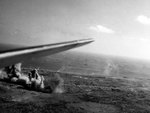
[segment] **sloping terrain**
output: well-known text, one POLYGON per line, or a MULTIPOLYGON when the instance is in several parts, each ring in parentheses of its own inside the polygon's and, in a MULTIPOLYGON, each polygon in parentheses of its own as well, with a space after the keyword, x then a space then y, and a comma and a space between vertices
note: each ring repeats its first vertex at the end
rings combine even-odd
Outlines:
MULTIPOLYGON (((19 85, 9 83, 2 81, 0 83, 0 112, 5 113, 29 113, 27 112, 34 113, 89 113, 142 113, 146 113, 150 112, 150 91, 149 85, 150 81, 143 79, 132 79, 132 80, 127 78, 101 77, 84 76, 72 74, 72 75, 68 74, 60 73, 60 75, 64 80, 63 88, 64 92, 62 93, 46 93, 33 91, 26 89, 19 85)), ((41 70, 40 73, 46 78, 45 85, 47 86, 51 85, 51 79, 55 76, 53 72, 41 70)), ((27 68, 26 71, 30 71, 27 68)))

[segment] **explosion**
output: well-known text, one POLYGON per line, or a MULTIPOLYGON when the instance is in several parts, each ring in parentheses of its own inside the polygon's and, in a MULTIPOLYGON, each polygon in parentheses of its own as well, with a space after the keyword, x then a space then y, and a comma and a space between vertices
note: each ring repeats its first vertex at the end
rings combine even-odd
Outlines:
POLYGON ((0 70, 0 75, 3 75, 3 76, 0 77, 4 78, 4 75, 5 75, 8 80, 8 81, 19 84, 31 90, 35 90, 44 92, 59 93, 63 93, 64 91, 64 80, 61 78, 59 73, 58 72, 53 74, 52 79, 51 77, 50 81, 47 81, 48 85, 45 86, 45 84, 44 80, 45 80, 43 76, 39 74, 37 69, 31 70, 31 71, 27 73, 29 74, 24 74, 21 69, 21 63, 17 63, 17 64, 10 66, 5 67, 4 70, 0 70), (4 71, 5 73, 5 74, 3 73, 4 71))

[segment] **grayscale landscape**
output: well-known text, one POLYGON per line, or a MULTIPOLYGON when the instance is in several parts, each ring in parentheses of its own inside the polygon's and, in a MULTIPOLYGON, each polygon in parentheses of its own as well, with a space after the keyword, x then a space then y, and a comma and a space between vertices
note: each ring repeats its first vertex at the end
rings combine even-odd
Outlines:
POLYGON ((3 113, 40 113, 103 113, 146 113, 150 112, 150 81, 149 77, 150 71, 150 63, 143 61, 133 60, 125 58, 113 57, 101 55, 94 55, 82 53, 76 53, 66 52, 47 57, 37 60, 33 60, 32 63, 24 62, 23 72, 25 73, 29 72, 32 68, 39 68, 39 73, 45 77, 45 86, 53 86, 56 72, 58 73, 63 81, 61 85, 61 92, 56 93, 48 91, 42 92, 35 91, 26 89, 20 85, 9 83, 5 81, 1 80, 0 85, 0 106, 3 113))
POLYGON ((150 0, 0 0, 0 113, 150 113, 150 0))

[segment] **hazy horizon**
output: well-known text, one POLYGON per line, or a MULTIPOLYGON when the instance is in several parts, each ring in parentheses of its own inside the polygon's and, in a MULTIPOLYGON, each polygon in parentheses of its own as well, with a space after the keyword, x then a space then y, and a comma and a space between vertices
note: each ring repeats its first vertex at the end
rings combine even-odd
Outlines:
POLYGON ((150 23, 150 6, 149 8, 150 0, 133 0, 135 1, 127 0, 113 0, 109 1, 103 0, 41 0, 12 0, 14 1, 6 0, 0 0, 0 43, 7 43, 23 45, 32 45, 52 43, 63 41, 73 40, 87 38, 94 38, 95 42, 91 44, 84 47, 78 48, 74 50, 78 51, 92 53, 109 55, 126 57, 139 59, 150 60, 150 23))

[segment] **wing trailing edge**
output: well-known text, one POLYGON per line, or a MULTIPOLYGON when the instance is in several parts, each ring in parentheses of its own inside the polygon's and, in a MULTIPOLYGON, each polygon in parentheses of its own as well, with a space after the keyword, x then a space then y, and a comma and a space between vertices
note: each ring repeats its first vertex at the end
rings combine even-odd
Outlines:
POLYGON ((93 39, 83 39, 81 40, 77 40, 65 42, 57 43, 53 44, 49 44, 37 46, 27 47, 16 49, 9 50, 0 52, 0 68, 20 62, 31 59, 31 58, 36 57, 40 57, 48 55, 50 55, 64 51, 74 48, 85 45, 94 41, 93 39))

